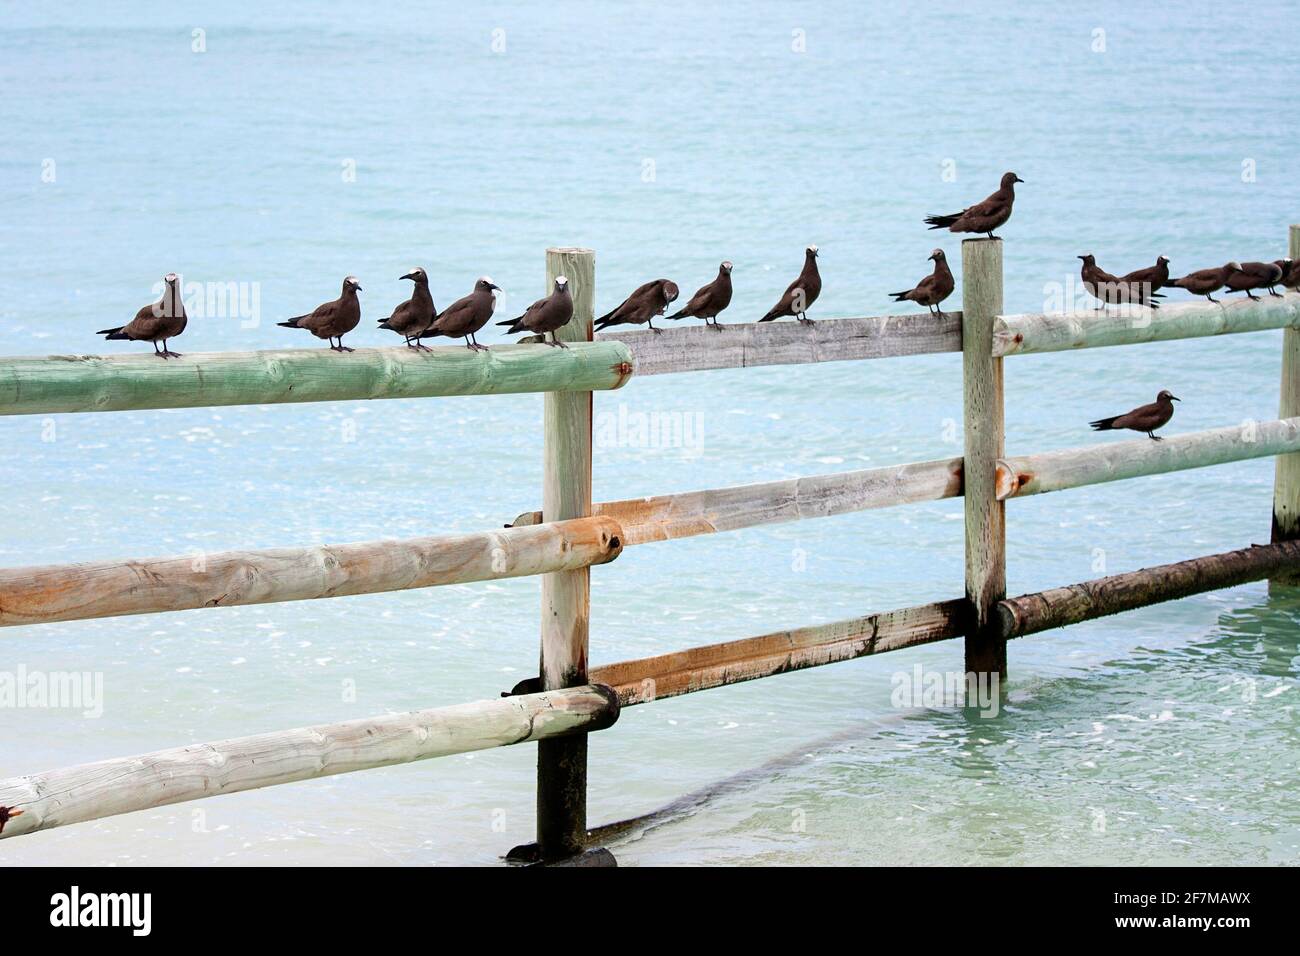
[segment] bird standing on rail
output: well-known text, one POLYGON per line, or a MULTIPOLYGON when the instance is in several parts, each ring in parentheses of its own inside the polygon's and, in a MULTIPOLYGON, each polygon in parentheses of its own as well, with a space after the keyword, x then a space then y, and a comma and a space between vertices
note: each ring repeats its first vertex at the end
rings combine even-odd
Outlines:
POLYGON ((185 330, 187 322, 179 276, 175 273, 165 275, 161 300, 140 309, 131 321, 124 326, 98 331, 109 340, 125 340, 148 341, 154 344, 156 355, 164 360, 182 355, 167 349, 167 340, 178 336, 185 330))
POLYGON ((731 275, 733 267, 731 261, 723 261, 714 280, 698 289, 685 306, 666 318, 674 320, 685 317, 695 317, 702 318, 707 326, 720 332, 721 326, 716 322, 717 315, 729 305, 733 294, 731 275))
POLYGON ((1158 394, 1155 402, 1138 407, 1125 414, 1090 422, 1091 427, 1095 430, 1108 430, 1127 429, 1145 433, 1154 441, 1162 441, 1153 432, 1168 423, 1172 417, 1174 410, 1172 402, 1181 400, 1166 390, 1161 390, 1158 394))
POLYGON ((928 258, 934 261, 933 273, 924 278, 911 290, 891 294, 896 302, 913 301, 928 307, 932 313, 942 318, 943 314, 939 306, 954 291, 955 281, 946 260, 946 255, 942 249, 936 248, 928 258))
POLYGON ((502 291, 488 276, 478 278, 472 292, 454 302, 438 315, 425 332, 420 334, 418 338, 430 338, 440 336, 466 339, 466 347, 473 351, 489 351, 488 347, 477 343, 475 335, 491 319, 496 303, 494 292, 502 291))
POLYGON ((1213 297, 1213 293, 1224 287, 1230 275, 1241 270, 1240 263, 1233 261, 1219 267, 1200 270, 1175 279, 1170 279, 1168 285, 1184 289, 1198 295, 1203 295, 1211 302, 1220 302, 1213 297))
POLYGON ((924 220, 931 229, 946 228, 955 233, 985 233, 989 239, 995 239, 994 230, 1007 222, 1011 215, 1015 198, 1014 184, 1025 182, 1013 172, 1007 172, 1002 176, 999 189, 981 202, 967 208, 956 214, 929 216, 924 220))
POLYGON ((1154 309, 1159 307, 1154 299, 1162 296, 1150 290, 1149 284, 1141 282, 1133 282, 1127 277, 1114 276, 1097 266, 1093 254, 1077 256, 1082 261, 1081 270, 1081 280, 1086 291, 1103 303, 1095 308, 1101 309, 1108 305, 1140 304, 1149 306, 1154 309))
POLYGON ((519 317, 496 324, 507 327, 508 334, 528 331, 542 335, 541 341, 549 346, 567 348, 556 336, 557 331, 569 323, 573 315, 573 301, 567 277, 562 275, 556 277, 553 290, 550 295, 536 301, 519 317), (549 341, 544 337, 548 331, 552 335, 549 341))
POLYGON ((595 326, 597 330, 619 324, 646 324, 655 334, 664 331, 653 326, 652 322, 653 316, 664 314, 670 304, 678 298, 680 290, 676 283, 666 279, 656 279, 641 285, 617 307, 596 320, 595 326))
POLYGON ((819 254, 817 245, 809 245, 806 250, 804 266, 800 274, 787 288, 778 302, 759 322, 771 321, 784 316, 794 316, 802 323, 808 325, 815 324, 806 315, 806 310, 814 304, 820 294, 822 283, 816 260, 819 254))
POLYGON ((1277 283, 1285 288, 1296 289, 1300 284, 1300 260, 1293 260, 1285 257, 1274 262, 1283 272, 1282 278, 1277 283))
POLYGON ((1132 271, 1121 277, 1120 281, 1128 285, 1133 295, 1140 301, 1147 301, 1170 283, 1169 261, 1167 257, 1159 255, 1154 266, 1132 271))
POLYGON ((1268 289, 1271 295, 1281 298, 1281 294, 1276 292, 1273 286, 1283 278, 1283 271, 1276 263, 1268 262, 1252 261, 1241 263, 1239 269, 1226 278, 1225 285, 1227 291, 1244 291, 1251 300, 1260 299, 1252 293, 1251 289, 1268 289))
POLYGON ((342 345, 342 337, 356 327, 360 320, 360 306, 357 292, 362 291, 359 281, 355 276, 348 276, 343 280, 341 294, 337 299, 320 305, 310 313, 276 323, 280 327, 305 329, 318 338, 326 338, 332 351, 351 352, 355 350, 342 345), (338 338, 338 345, 333 341, 338 338))
POLYGON ((419 351, 431 351, 419 342, 416 337, 427 330, 436 317, 436 310, 429 286, 427 274, 424 269, 417 267, 399 278, 415 282, 411 298, 398 305, 390 316, 378 321, 379 328, 391 330, 403 336, 408 348, 419 351))

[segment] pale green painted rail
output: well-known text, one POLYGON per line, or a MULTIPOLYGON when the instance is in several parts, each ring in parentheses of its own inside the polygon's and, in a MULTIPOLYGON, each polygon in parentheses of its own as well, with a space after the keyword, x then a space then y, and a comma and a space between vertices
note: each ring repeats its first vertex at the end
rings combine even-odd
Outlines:
POLYGON ((633 373, 632 351, 621 342, 577 343, 564 350, 541 345, 497 345, 487 352, 474 352, 459 346, 439 347, 426 354, 401 347, 338 353, 325 348, 232 353, 194 353, 164 361, 145 348, 131 355, 22 357, 0 359, 0 415, 39 414, 148 409, 538 392, 610 390, 622 386, 633 373))

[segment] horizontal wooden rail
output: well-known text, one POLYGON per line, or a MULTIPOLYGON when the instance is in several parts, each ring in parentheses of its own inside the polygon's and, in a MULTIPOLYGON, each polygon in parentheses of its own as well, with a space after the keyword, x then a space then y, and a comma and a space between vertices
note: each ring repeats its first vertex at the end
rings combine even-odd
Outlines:
POLYGON ((1165 305, 1156 310, 1138 308, 1056 314, 1003 315, 995 319, 993 349, 994 357, 1076 349, 1125 345, 1227 334, 1300 327, 1300 294, 1290 293, 1281 298, 1265 294, 1256 301, 1243 298, 1225 299, 1218 304, 1203 300, 1165 305))
MULTIPOLYGON (((836 515, 896 505, 956 497, 962 494, 962 458, 954 458, 675 494, 599 503, 593 507, 593 514, 614 519, 624 530, 624 546, 741 529, 760 525, 836 515)), ((521 513, 509 527, 531 526, 541 522, 540 511, 521 513)))
POLYGON ((888 316, 818 320, 812 326, 790 321, 738 323, 723 323, 719 331, 700 325, 680 326, 661 320, 662 333, 645 330, 597 334, 596 341, 623 343, 632 350, 637 376, 718 369, 844 361, 961 351, 961 312, 945 312, 942 318, 925 313, 888 316))
POLYGON ((950 600, 821 625, 780 632, 592 668, 591 681, 613 687, 623 707, 832 663, 960 636, 963 630, 964 600, 950 600))
POLYGON ((612 561, 622 551, 621 530, 612 518, 592 517, 515 529, 469 534, 257 551, 234 551, 169 558, 0 569, 0 627, 209 607, 220 607, 325 598, 489 580, 569 570, 612 561))
POLYGON ((997 463, 996 492, 999 500, 1079 487, 1093 484, 1209 466, 1300 451, 1300 417, 1282 420, 1245 423, 1235 426, 1171 436, 1158 442, 1143 438, 1133 441, 1105 443, 1001 460, 997 463))
POLYGON ((326 776, 603 729, 617 721, 618 703, 609 687, 588 686, 287 730, 181 747, 0 780, 0 822, 0 838, 202 798, 326 776))
POLYGON ((366 349, 343 355, 325 348, 233 353, 187 353, 180 359, 160 360, 147 350, 104 358, 96 355, 0 358, 0 415, 39 414, 169 408, 562 391, 612 390, 623 385, 633 372, 630 349, 618 342, 581 343, 564 350, 527 345, 499 345, 486 352, 473 352, 459 346, 438 347, 429 352, 415 352, 404 347, 366 349))
POLYGON ((1002 600, 998 606, 999 624, 1004 637, 1014 638, 1158 603, 1261 580, 1283 572, 1294 573, 1300 570, 1300 541, 1289 541, 1196 558, 1002 600))

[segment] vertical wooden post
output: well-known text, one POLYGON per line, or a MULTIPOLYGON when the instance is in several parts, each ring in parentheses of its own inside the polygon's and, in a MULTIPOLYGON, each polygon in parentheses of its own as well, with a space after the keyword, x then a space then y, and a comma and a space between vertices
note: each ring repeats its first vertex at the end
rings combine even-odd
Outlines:
POLYGON ((971 614, 969 629, 965 638, 965 665, 967 673, 997 673, 1000 679, 1006 676, 1006 642, 998 636, 995 607, 1006 595, 1004 502, 998 500, 995 491, 996 462, 1004 453, 1003 359, 992 357, 993 318, 1003 311, 1003 263, 1001 239, 967 239, 962 242, 964 434, 965 586, 971 614))
MULTIPOLYGON (((1275 464, 1275 482, 1271 539, 1273 543, 1300 538, 1300 452, 1277 456, 1275 464)), ((1300 415, 1300 330, 1288 328, 1283 331, 1283 353, 1281 377, 1279 419, 1300 415)), ((1300 225, 1291 225, 1289 239, 1289 257, 1300 260, 1300 225)), ((1270 579, 1270 585, 1300 586, 1300 575, 1291 573, 1277 575, 1270 579)))
MULTIPOLYGON (((591 515, 592 499, 592 392, 547 392, 544 399, 544 479, 542 499, 543 520, 549 522, 591 515)), ((587 734, 538 741, 537 848, 543 861, 559 860, 583 852, 586 839, 587 734)), ((542 576, 541 654, 540 669, 543 690, 583 685, 587 680, 589 609, 589 568, 555 573, 542 576)), ((547 294, 552 290, 556 276, 567 276, 574 304, 573 320, 556 334, 561 341, 590 341, 594 331, 594 252, 586 249, 557 248, 547 249, 547 294)))

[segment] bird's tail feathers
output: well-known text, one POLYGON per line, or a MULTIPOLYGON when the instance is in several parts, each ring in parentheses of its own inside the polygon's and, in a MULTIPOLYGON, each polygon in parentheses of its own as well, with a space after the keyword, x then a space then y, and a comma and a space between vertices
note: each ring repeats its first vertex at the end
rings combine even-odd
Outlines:
POLYGON ((1099 431, 1106 430, 1112 430, 1115 422, 1120 415, 1094 421, 1089 423, 1092 428, 1099 431))
POLYGON ((949 227, 955 223, 960 218, 960 214, 953 214, 951 215, 939 215, 926 217, 924 221, 929 225, 930 229, 939 229, 949 227))
POLYGON ((95 334, 104 334, 108 340, 123 340, 129 337, 123 333, 124 326, 110 329, 101 330, 95 334))

